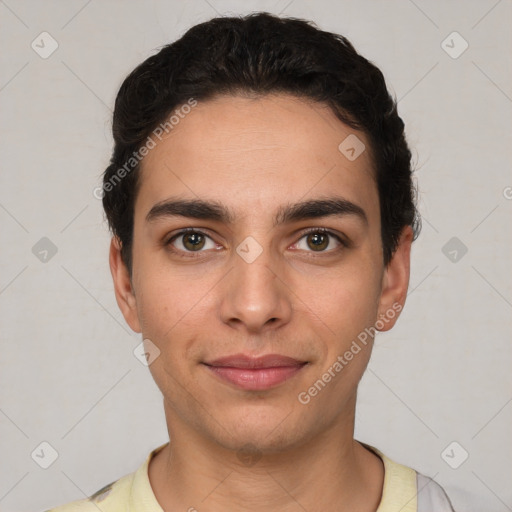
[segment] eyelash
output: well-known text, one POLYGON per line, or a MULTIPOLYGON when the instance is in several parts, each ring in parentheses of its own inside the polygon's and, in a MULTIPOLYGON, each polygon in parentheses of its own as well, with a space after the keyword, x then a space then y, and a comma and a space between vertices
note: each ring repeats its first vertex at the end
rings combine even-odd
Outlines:
MULTIPOLYGON (((179 249, 175 249, 172 244, 173 241, 184 235, 191 233, 199 234, 208 238, 212 239, 207 233, 195 228, 185 228, 180 231, 167 240, 164 245, 170 248, 171 251, 180 257, 187 258, 195 258, 202 257, 201 254, 206 251, 183 251, 179 249)), ((292 245, 295 245, 307 235, 313 233, 322 233, 334 238, 340 243, 340 247, 326 251, 320 251, 315 254, 315 251, 307 251, 313 253, 315 257, 322 254, 331 254, 336 253, 341 249, 349 247, 349 243, 341 238, 339 235, 325 228, 308 228, 302 232, 298 240, 292 245)))

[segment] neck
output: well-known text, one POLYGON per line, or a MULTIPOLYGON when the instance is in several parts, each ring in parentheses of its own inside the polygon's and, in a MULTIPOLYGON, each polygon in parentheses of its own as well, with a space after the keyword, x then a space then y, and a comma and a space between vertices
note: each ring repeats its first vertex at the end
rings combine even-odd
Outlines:
POLYGON ((284 452, 268 454, 255 453, 240 454, 222 447, 189 428, 180 428, 179 420, 172 418, 171 443, 165 446, 152 460, 149 467, 149 478, 156 497, 164 510, 207 510, 211 512, 230 510, 263 511, 275 510, 284 511, 317 510, 343 512, 375 512, 380 502, 385 471, 381 459, 353 439, 353 417, 351 422, 352 428, 336 424, 313 440, 291 448, 284 452))

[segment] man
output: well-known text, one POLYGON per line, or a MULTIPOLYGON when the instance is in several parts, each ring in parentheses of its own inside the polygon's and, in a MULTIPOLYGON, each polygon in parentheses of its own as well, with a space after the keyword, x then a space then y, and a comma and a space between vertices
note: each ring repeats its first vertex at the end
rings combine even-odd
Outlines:
POLYGON ((113 128, 115 147, 102 187, 103 203, 113 234, 110 263, 118 305, 131 329, 142 334, 149 368, 162 393, 170 442, 154 450, 138 470, 99 490, 89 498, 53 510, 60 512, 79 510, 253 511, 440 512, 453 510, 443 489, 431 479, 391 460, 377 449, 353 439, 357 387, 370 358, 375 332, 392 329, 403 307, 408 287, 411 244, 418 231, 408 147, 404 137, 404 127, 379 69, 358 54, 344 37, 320 31, 307 22, 259 13, 241 18, 218 18, 191 28, 182 38, 140 64, 125 80, 116 99, 113 128))

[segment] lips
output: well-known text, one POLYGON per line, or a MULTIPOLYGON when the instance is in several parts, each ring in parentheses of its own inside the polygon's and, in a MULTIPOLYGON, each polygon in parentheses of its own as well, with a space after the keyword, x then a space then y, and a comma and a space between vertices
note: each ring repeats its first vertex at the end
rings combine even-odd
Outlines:
POLYGON ((296 375, 307 363, 290 357, 274 354, 257 357, 253 357, 242 354, 239 354, 214 360, 204 364, 208 370, 215 374, 219 378, 232 384, 239 388, 246 390, 264 390, 272 388, 296 375))

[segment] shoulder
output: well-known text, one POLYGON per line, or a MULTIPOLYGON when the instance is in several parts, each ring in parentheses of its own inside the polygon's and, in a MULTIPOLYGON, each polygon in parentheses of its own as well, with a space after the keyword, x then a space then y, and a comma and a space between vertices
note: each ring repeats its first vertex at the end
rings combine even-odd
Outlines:
POLYGON ((378 455, 383 461, 385 471, 381 502, 376 512, 389 512, 399 510, 403 512, 455 512, 447 495, 442 487, 432 479, 418 472, 412 468, 394 461, 376 448, 365 443, 360 443, 378 455))
POLYGON ((422 474, 417 472, 418 512, 429 512, 433 510, 437 512, 454 512, 451 502, 443 488, 436 482, 432 479, 422 474))
POLYGON ((148 470, 149 464, 153 456, 167 445, 168 442, 154 449, 148 456, 143 463, 135 472, 128 474, 117 480, 103 487, 90 496, 86 498, 78 500, 47 510, 46 512, 123 512, 127 510, 144 510, 148 509, 157 512, 163 512, 158 503, 151 487, 148 474, 148 470))
POLYGON ((120 512, 126 510, 130 494, 134 473, 131 473, 103 487, 90 496, 86 498, 74 501, 51 509, 45 512, 98 512, 98 510, 102 512, 120 512))

